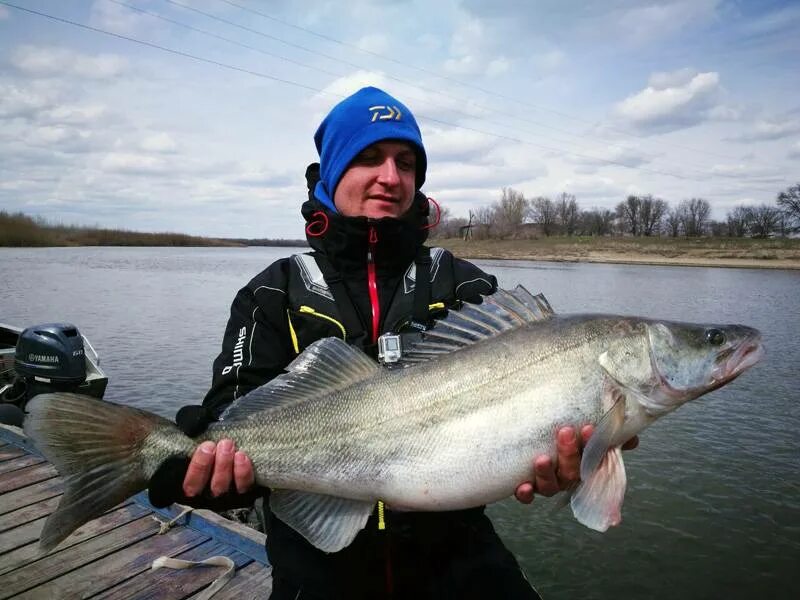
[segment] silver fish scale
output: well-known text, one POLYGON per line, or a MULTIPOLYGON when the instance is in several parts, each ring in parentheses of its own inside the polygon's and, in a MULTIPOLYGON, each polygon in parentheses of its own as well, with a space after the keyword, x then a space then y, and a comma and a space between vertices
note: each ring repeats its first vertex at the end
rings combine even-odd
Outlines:
MULTIPOLYGON (((603 373, 596 360, 608 344, 603 342, 614 331, 614 343, 620 343, 620 318, 602 319, 590 316, 551 319, 511 330, 428 363, 393 372, 383 370, 340 391, 295 404, 288 404, 255 414, 246 424, 212 426, 211 438, 231 437, 253 458, 259 483, 272 487, 297 489, 366 500, 382 499, 394 506, 421 509, 455 509, 496 500, 511 494, 517 483, 530 477, 533 456, 544 453, 555 456, 555 432, 558 427, 596 421, 603 412, 603 373)), ((627 327, 632 336, 641 335, 643 330, 627 327)))

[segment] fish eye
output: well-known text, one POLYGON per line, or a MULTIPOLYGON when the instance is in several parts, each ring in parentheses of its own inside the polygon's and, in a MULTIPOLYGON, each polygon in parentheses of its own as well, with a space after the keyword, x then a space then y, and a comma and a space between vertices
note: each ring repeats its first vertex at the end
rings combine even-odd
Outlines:
POLYGON ((706 338, 707 342, 714 346, 718 346, 722 345, 725 341, 725 334, 721 330, 717 329, 710 329, 706 331, 706 338))

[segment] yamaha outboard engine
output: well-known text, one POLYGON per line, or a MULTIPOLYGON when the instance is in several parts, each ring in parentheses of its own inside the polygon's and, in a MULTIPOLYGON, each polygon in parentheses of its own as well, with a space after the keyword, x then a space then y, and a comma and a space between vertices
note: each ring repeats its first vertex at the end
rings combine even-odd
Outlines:
POLYGON ((0 422, 20 426, 25 405, 36 394, 55 392, 75 392, 102 398, 108 380, 98 366, 99 360, 89 344, 89 355, 84 343, 85 339, 73 324, 53 323, 30 327, 19 333, 14 354, 14 373, 0 394, 0 422))

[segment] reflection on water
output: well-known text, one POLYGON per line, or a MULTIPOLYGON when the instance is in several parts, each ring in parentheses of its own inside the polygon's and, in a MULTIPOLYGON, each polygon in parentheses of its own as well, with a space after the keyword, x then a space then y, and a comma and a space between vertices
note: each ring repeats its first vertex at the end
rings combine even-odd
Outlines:
MULTIPOLYGON (((800 272, 505 261, 480 261, 506 288, 521 283, 534 292, 543 291, 557 311, 631 314, 712 323, 744 323, 762 330, 768 352, 764 362, 729 386, 715 392, 662 419, 642 435, 640 449, 625 454, 629 488, 621 526, 602 535, 576 524, 567 508, 551 515, 552 500, 537 499, 532 508, 510 500, 489 508, 497 528, 545 598, 703 598, 800 597, 794 571, 800 562, 800 405, 797 401, 797 373, 800 369, 800 272)), ((60 248, 56 249, 0 249, 0 321, 20 325, 51 321, 73 321, 97 348, 110 379, 107 399, 134 404, 171 417, 181 404, 200 402, 210 382, 210 364, 218 351, 231 300, 239 288, 270 262, 291 252, 287 249, 60 248)))

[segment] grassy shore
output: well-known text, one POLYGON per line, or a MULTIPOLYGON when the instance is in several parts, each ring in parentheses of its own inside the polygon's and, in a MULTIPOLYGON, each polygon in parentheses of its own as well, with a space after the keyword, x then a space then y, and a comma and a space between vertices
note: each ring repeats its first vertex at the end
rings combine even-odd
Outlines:
POLYGON ((436 239, 432 243, 447 248, 460 257, 476 259, 517 259, 524 260, 698 266, 791 269, 800 269, 800 239, 702 238, 659 238, 605 237, 547 237, 533 240, 484 240, 436 239))

